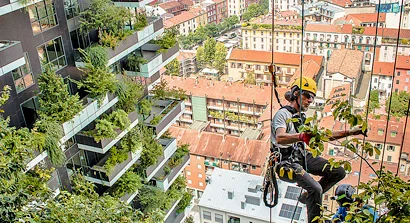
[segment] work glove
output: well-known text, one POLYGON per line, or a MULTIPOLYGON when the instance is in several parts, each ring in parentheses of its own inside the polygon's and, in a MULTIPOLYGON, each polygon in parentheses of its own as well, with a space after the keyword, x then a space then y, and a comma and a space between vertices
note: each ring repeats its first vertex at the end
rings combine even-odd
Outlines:
POLYGON ((358 126, 356 127, 352 128, 354 129, 349 130, 349 135, 361 135, 359 134, 366 136, 367 138, 367 128, 363 133, 362 129, 362 126, 358 126))
POLYGON ((308 133, 304 132, 303 132, 301 133, 300 133, 298 137, 300 139, 298 140, 305 142, 308 146, 310 141, 310 140, 312 137, 312 135, 308 133))

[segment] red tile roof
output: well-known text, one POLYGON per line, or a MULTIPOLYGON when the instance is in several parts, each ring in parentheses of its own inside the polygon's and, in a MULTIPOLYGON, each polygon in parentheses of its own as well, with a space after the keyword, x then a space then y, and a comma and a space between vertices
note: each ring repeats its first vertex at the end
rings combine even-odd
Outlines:
POLYGON ((200 8, 196 8, 188 11, 184 11, 180 14, 164 21, 164 24, 165 28, 173 27, 174 26, 190 20, 195 18, 206 13, 205 11, 200 8))
POLYGON ((180 62, 186 59, 191 59, 195 57, 196 55, 196 51, 185 51, 181 50, 180 49, 179 54, 177 57, 178 61, 180 61, 180 62))
POLYGON ((374 65, 373 70, 373 74, 385 76, 393 76, 394 68, 394 63, 392 62, 375 62, 374 65))
MULTIPOLYGON (((398 29, 390 28, 378 28, 378 32, 377 35, 386 38, 397 39, 398 33, 398 29)), ((363 35, 367 35, 371 36, 376 34, 376 28, 374 27, 364 27, 364 30, 363 35)), ((400 34, 400 39, 405 38, 410 38, 410 29, 401 29, 400 34)))
MULTIPOLYGON (((234 48, 232 51, 228 60, 243 61, 255 62, 266 63, 271 64, 271 52, 266 51, 248 50, 238 49, 234 48)), ((274 55, 274 60, 275 64, 282 64, 286 65, 299 66, 300 62, 300 54, 293 53, 275 52, 274 55)), ((303 61, 314 60, 317 64, 321 65, 323 60, 323 56, 311 55, 304 55, 303 61)))
POLYGON ((165 10, 171 9, 175 7, 182 6, 182 4, 176 1, 168 1, 170 2, 166 2, 158 4, 158 6, 165 10))
POLYGON ((353 4, 351 0, 330 0, 330 2, 334 4, 342 7, 346 7, 347 4, 349 6, 353 4))
POLYGON ((184 5, 191 6, 195 5, 194 4, 192 0, 179 0, 177 1, 184 5))
POLYGON ((299 13, 296 11, 289 10, 287 11, 281 11, 280 14, 282 17, 297 16, 299 16, 299 13))
MULTIPOLYGON (((307 24, 306 29, 306 31, 322 32, 331 33, 343 33, 343 29, 341 29, 345 26, 341 25, 323 24, 307 24)), ((351 34, 351 30, 350 28, 350 32, 351 34)))
POLYGON ((224 82, 220 81, 208 80, 204 78, 198 78, 196 83, 196 78, 189 78, 175 77, 163 76, 162 78, 168 82, 169 87, 177 87, 181 88, 185 90, 187 94, 191 94, 194 96, 206 97, 214 99, 222 99, 223 96, 225 100, 232 101, 237 101, 238 99, 242 102, 248 103, 252 103, 254 102, 259 105, 266 105, 270 103, 270 91, 271 87, 267 87, 265 86, 261 87, 254 85, 246 85, 239 83, 234 83, 224 82))
POLYGON ((171 133, 177 140, 178 144, 189 144, 190 153, 196 155, 215 158, 254 165, 262 167, 265 163, 269 153, 269 148, 270 144, 269 141, 251 140, 229 135, 224 136, 220 134, 208 132, 199 132, 195 130, 171 126, 169 129, 171 133))
POLYGON ((348 15, 345 16, 340 18, 339 18, 334 21, 334 24, 339 24, 337 25, 346 24, 344 25, 348 24, 352 24, 354 26, 359 26, 361 25, 361 21, 357 19, 354 17, 352 17, 348 15))
POLYGON ((327 70, 329 74, 336 73, 340 73, 350 78, 357 78, 362 68, 362 66, 363 52, 354 50, 342 49, 338 49, 340 50, 334 50, 328 62, 327 70))
MULTIPOLYGON (((302 76, 305 77, 309 77, 315 79, 319 72, 321 68, 322 67, 313 60, 309 60, 309 61, 304 62, 302 68, 303 66, 302 76)), ((288 87, 290 87, 297 78, 300 77, 300 67, 298 67, 295 72, 291 78, 288 83, 288 87)))
POLYGON ((410 57, 408 56, 398 56, 397 59, 396 67, 397 69, 401 69, 410 70, 410 57))
MULTIPOLYGON (((348 17, 352 17, 357 19, 361 21, 362 23, 366 23, 377 22, 377 14, 379 13, 375 12, 377 13, 369 13, 353 14, 349 14, 348 17)), ((386 20, 386 13, 380 13, 379 16, 379 22, 385 22, 386 20)))

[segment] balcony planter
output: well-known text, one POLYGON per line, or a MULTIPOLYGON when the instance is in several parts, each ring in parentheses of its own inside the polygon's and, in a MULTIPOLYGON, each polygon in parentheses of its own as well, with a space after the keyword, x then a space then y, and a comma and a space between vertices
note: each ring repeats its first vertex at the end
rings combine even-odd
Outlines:
MULTIPOLYGON (((107 160, 109 156, 109 153, 95 165, 93 167, 89 168, 85 172, 86 179, 92 182, 100 184, 107 186, 111 186, 114 185, 121 176, 138 160, 141 154, 142 149, 138 149, 135 153, 128 153, 128 159, 123 162, 116 165, 109 175, 108 175, 106 170, 104 167, 104 165, 107 160)), ((132 195, 131 193, 130 196, 132 195)))
POLYGON ((171 138, 173 139, 159 139, 159 143, 163 146, 163 155, 159 157, 155 165, 148 167, 145 171, 147 178, 146 176, 146 181, 149 181, 163 166, 172 155, 177 149, 177 143, 175 138, 171 138))
POLYGON ((149 61, 146 63, 138 65, 140 66, 139 72, 130 71, 126 71, 126 74, 130 76, 139 76, 148 78, 152 76, 156 73, 162 68, 178 56, 179 52, 179 45, 177 44, 173 47, 169 49, 165 52, 157 53, 161 48, 158 44, 144 44, 141 48, 142 57, 149 61))
MULTIPOLYGON (((154 18, 150 17, 152 18, 148 18, 148 25, 143 29, 139 31, 135 31, 135 32, 128 36, 117 45, 114 49, 106 47, 108 58, 108 62, 107 66, 111 65, 123 58, 132 52, 136 50, 156 37, 162 34, 164 30, 163 27, 163 22, 162 18, 154 18)), ((80 58, 75 62, 76 66, 81 68, 85 65, 80 58)))
MULTIPOLYGON (((165 173, 163 169, 156 173, 153 179, 156 181, 156 185, 159 189, 160 188, 165 191, 171 186, 174 181, 180 174, 184 168, 188 165, 190 161, 190 157, 189 153, 185 155, 182 162, 171 170, 172 171, 165 176, 164 175, 165 173)), ((167 164, 169 162, 168 160, 167 164)))
MULTIPOLYGON (((184 221, 187 216, 188 216, 194 205, 193 206, 193 202, 194 196, 191 201, 191 205, 190 205, 184 209, 185 210, 177 214, 178 208, 169 209, 173 211, 167 213, 164 223, 185 222, 184 221)), ((178 202, 179 204, 179 201, 178 202)))
POLYGON ((79 149, 81 149, 85 150, 104 154, 113 146, 124 136, 133 128, 138 124, 138 116, 137 112, 134 111, 129 114, 127 114, 131 124, 130 125, 127 129, 123 130, 119 129, 115 131, 117 131, 117 137, 113 139, 103 139, 99 142, 96 142, 92 136, 88 136, 81 133, 77 134, 77 136, 76 136, 79 149))
POLYGON ((170 100, 154 100, 150 116, 145 118, 144 123, 147 127, 153 128, 158 138, 174 123, 175 123, 184 112, 185 108, 185 104, 184 101, 170 100), (161 120, 156 125, 150 124, 155 116, 162 116, 161 120))
POLYGON ((107 93, 100 104, 95 99, 87 97, 83 98, 83 104, 84 106, 82 111, 81 111, 70 120, 62 124, 64 135, 60 140, 60 144, 65 142, 79 132, 85 127, 110 108, 116 103, 118 102, 118 97, 110 93, 107 93))

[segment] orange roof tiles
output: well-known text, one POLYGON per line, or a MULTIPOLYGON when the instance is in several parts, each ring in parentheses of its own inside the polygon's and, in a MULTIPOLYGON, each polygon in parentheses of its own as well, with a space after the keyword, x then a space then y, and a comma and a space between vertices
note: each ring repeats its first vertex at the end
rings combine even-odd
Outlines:
MULTIPOLYGON (((271 52, 265 51, 250 50, 246 50, 234 48, 232 51, 228 60, 244 61, 255 62, 266 63, 271 64, 271 52)), ((300 54, 293 53, 275 52, 274 55, 274 64, 283 64, 288 65, 299 66, 300 62, 300 54)), ((323 56, 311 55, 304 55, 303 61, 314 60, 317 64, 321 65, 323 60, 323 56)))
POLYGON ((164 21, 164 25, 166 29, 167 28, 177 25, 195 18, 206 13, 205 11, 200 8, 196 8, 188 11, 184 11, 180 14, 164 21))
POLYGON ((220 81, 208 80, 204 78, 198 78, 197 81, 193 78, 172 77, 166 76, 161 77, 168 82, 169 87, 177 87, 181 88, 185 90, 187 94, 191 94, 194 96, 206 97, 216 99, 223 99, 230 101, 236 101, 239 99, 240 102, 250 103, 254 102, 259 105, 266 105, 270 103, 270 98, 271 94, 270 91, 271 87, 267 87, 265 86, 261 87, 254 85, 246 85, 239 83, 232 83, 224 82, 220 81))
POLYGON ((396 67, 398 69, 403 69, 410 70, 410 57, 408 56, 397 56, 397 60, 396 67))
MULTIPOLYGON (((313 60, 309 60, 309 61, 304 62, 302 68, 303 66, 302 76, 305 77, 309 77, 315 79, 321 68, 322 67, 313 60)), ((300 67, 298 67, 295 72, 291 78, 288 83, 288 87, 290 87, 293 83, 293 81, 300 77, 300 67)))
MULTIPOLYGON (((377 22, 377 14, 379 13, 375 12, 377 13, 370 13, 352 14, 347 15, 354 18, 355 18, 361 21, 362 23, 366 23, 377 22)), ((386 20, 386 13, 380 13, 379 16, 379 22, 385 22, 386 20)))
MULTIPOLYGON (((370 119, 369 117, 368 122, 368 137, 366 137, 366 140, 374 142, 383 143, 386 136, 386 128, 387 122, 385 118, 377 120, 375 119, 370 119)), ((386 143, 397 145, 401 145, 403 135, 404 131, 404 121, 400 121, 400 119, 398 119, 392 118, 389 122, 389 126, 387 130, 387 134, 386 143), (397 134, 395 136, 390 133, 394 130, 397 134)))
POLYGON ((158 4, 158 6, 165 10, 180 6, 181 6, 181 3, 180 3, 176 1, 168 1, 170 2, 166 2, 158 4))
POLYGON ((374 65, 373 70, 373 74, 385 76, 393 76, 394 68, 394 63, 392 62, 375 62, 374 65))
MULTIPOLYGON (((398 33, 398 29, 392 28, 378 28, 377 35, 386 38, 397 39, 398 33)), ((363 35, 367 35, 371 36, 376 34, 376 28, 374 27, 364 27, 364 30, 363 35)), ((400 39, 406 38, 410 38, 410 29, 401 29, 400 32, 400 39)))
POLYGON ((280 14, 282 17, 297 16, 299 16, 299 13, 296 11, 289 10, 287 11, 281 11, 280 14))
POLYGON ((220 134, 208 132, 200 132, 193 130, 171 126, 169 129, 171 133, 177 140, 179 144, 189 144, 190 153, 196 155, 215 158, 254 165, 261 167, 265 164, 269 151, 270 141, 253 140, 245 139, 229 135, 224 136, 220 134))
POLYGON ((177 1, 184 5, 191 6, 195 5, 194 4, 192 0, 179 0, 177 1))
POLYGON ((189 51, 184 51, 180 50, 179 53, 179 55, 177 57, 178 61, 180 61, 180 62, 186 59, 190 59, 195 57, 196 55, 196 51, 192 51, 188 52, 189 51))
POLYGON ((328 62, 327 70, 329 74, 336 73, 340 73, 350 78, 357 78, 361 71, 362 67, 363 52, 354 50, 342 49, 338 49, 340 50, 334 50, 328 62))

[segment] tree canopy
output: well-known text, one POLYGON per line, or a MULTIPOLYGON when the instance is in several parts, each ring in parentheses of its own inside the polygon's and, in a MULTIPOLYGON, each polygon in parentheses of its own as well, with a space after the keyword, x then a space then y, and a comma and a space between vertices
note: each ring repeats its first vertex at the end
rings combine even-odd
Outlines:
MULTIPOLYGON (((391 96, 391 105, 390 114, 396 117, 401 117, 407 115, 408 115, 407 112, 408 103, 410 99, 410 93, 404 92, 406 91, 402 91, 400 92, 393 92, 391 96)), ((390 96, 387 101, 386 99, 386 112, 389 112, 389 104, 390 96)))

